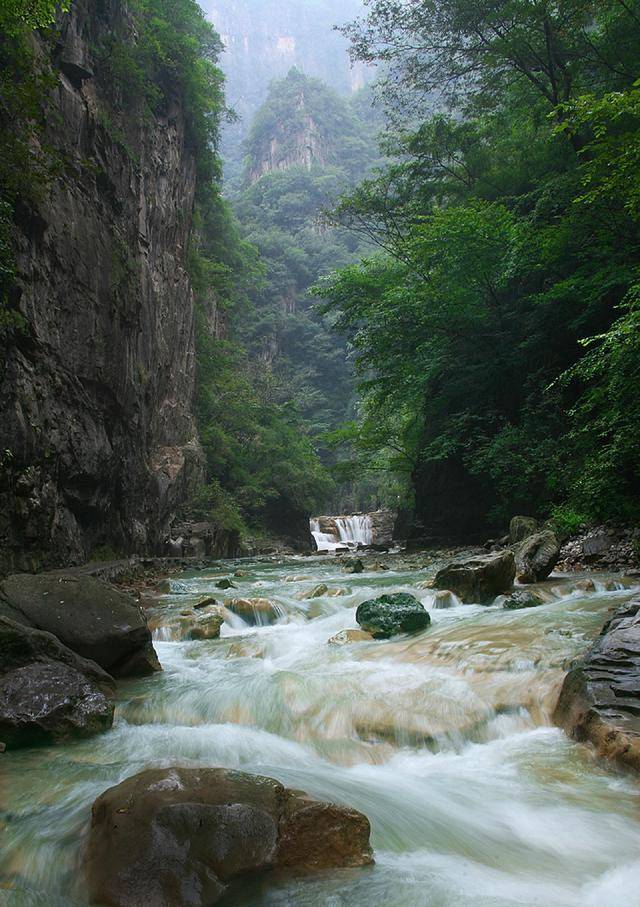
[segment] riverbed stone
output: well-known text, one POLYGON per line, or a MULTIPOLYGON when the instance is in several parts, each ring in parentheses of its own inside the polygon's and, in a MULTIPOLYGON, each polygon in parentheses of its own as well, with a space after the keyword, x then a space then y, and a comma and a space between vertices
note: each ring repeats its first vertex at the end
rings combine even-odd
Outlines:
POLYGON ((453 592, 464 603, 486 604, 491 602, 499 595, 509 592, 513 586, 516 570, 515 558, 511 551, 502 551, 497 553, 469 558, 451 563, 438 571, 432 584, 435 589, 453 592))
POLYGON ((234 598, 225 603, 228 610, 237 615, 250 624, 255 625, 262 625, 275 622, 281 615, 280 611, 272 601, 264 598, 254 598, 250 599, 238 598, 234 598))
POLYGON ((530 536, 521 544, 516 553, 517 573, 518 580, 523 583, 535 583, 540 582, 549 576, 559 559, 561 547, 554 532, 550 530, 545 530, 530 536))
POLYGON ((115 681, 95 663, 82 658, 66 647, 52 634, 30 628, 9 619, 0 617, 0 739, 11 749, 43 743, 51 743, 77 737, 85 737, 106 730, 112 726, 114 709, 113 700, 115 681))
POLYGON ((227 590, 232 588, 236 588, 235 584, 231 580, 227 578, 223 578, 216 583, 216 587, 222 590, 227 590))
POLYGON ((531 590, 521 589, 516 589, 509 595, 504 598, 502 605, 503 609, 508 610, 519 610, 541 606, 545 603, 544 599, 531 590))
POLYGON ((151 635, 144 613, 132 597, 93 577, 58 574, 29 575, 21 574, 8 577, 0 585, 0 615, 30 627, 52 633, 66 646, 83 657, 92 660, 115 677, 142 676, 161 670, 151 639, 151 635))
POLYGON ((217 768, 169 768, 144 771, 105 791, 94 803, 85 864, 91 901, 113 907, 145 907, 150 904, 165 907, 209 907, 218 902, 234 879, 277 868, 310 871, 363 866, 373 862, 369 841, 370 827, 365 815, 345 807, 322 802, 285 787, 271 778, 217 768))
POLYGON ((224 622, 224 616, 219 609, 209 613, 198 615, 195 619, 182 622, 182 633, 183 639, 188 639, 202 641, 216 639, 220 637, 220 633, 221 627, 224 622))
POLYGON ((361 629, 344 629, 327 640, 329 645, 341 646, 353 643, 360 642, 373 641, 374 637, 371 633, 361 629))
POLYGON ((352 559, 344 563, 342 570, 344 573, 355 574, 363 573, 365 569, 364 564, 361 559, 357 558, 356 559, 352 559))
POLYGON ((356 620, 362 629, 370 633, 377 639, 389 637, 396 634, 418 632, 426 628, 430 623, 430 616, 422 604, 412 595, 405 593, 386 594, 375 599, 365 601, 358 606, 356 613, 356 620))
POLYGON ((583 658, 574 665, 565 678, 553 717, 554 721, 576 740, 590 742, 600 756, 613 760, 623 766, 640 773, 640 598, 619 608, 611 620, 605 625, 599 638, 583 658))

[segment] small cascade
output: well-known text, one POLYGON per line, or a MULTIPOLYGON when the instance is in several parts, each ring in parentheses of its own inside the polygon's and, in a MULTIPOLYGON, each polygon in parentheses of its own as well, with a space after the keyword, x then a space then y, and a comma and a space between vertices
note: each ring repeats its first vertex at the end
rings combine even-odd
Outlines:
POLYGON ((366 514, 363 514, 336 518, 336 523, 340 536, 340 541, 346 544, 350 547, 355 547, 359 544, 366 546, 372 545, 373 533, 370 517, 366 514))
POLYGON ((346 547, 354 549, 360 545, 365 546, 371 545, 373 540, 373 529, 370 517, 366 514, 347 515, 333 518, 314 518, 310 520, 310 529, 319 551, 332 551, 346 547), (324 530, 335 527, 334 532, 328 532, 324 530))

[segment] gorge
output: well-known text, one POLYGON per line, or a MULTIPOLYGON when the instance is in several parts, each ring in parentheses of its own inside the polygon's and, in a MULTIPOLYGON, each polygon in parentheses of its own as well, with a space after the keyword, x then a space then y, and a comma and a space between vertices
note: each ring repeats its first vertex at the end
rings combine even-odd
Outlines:
POLYGON ((6 0, 0 11, 0 907, 372 907, 604 907, 633 904, 640 882, 640 447, 640 0, 471 2, 463 0, 6 0))

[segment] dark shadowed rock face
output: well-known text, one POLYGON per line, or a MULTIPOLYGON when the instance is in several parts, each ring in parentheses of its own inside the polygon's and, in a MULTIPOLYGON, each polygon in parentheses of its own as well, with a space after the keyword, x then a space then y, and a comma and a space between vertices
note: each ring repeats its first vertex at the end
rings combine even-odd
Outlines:
POLYGON ((566 676, 554 715, 554 722, 579 741, 589 741, 594 745, 598 753, 636 771, 640 771, 640 600, 636 600, 618 610, 614 617, 604 628, 600 637, 584 657, 566 676))
POLYGON ((548 577, 559 560, 560 552, 560 545, 557 538, 550 529, 531 535, 524 540, 518 549, 516 556, 518 581, 525 583, 534 583, 542 581, 548 577))
POLYGON ((16 231, 18 282, 15 302, 26 323, 26 333, 15 336, 0 377, 0 418, 3 448, 12 453, 0 476, 0 573, 85 562, 94 547, 103 544, 132 553, 158 550, 172 515, 201 475, 202 456, 191 411, 194 387, 194 302, 186 267, 196 176, 195 159, 187 138, 181 98, 177 96, 152 116, 140 117, 123 103, 104 58, 109 41, 135 42, 133 24, 121 0, 76 0, 63 18, 59 42, 39 45, 39 56, 53 67, 54 84, 42 140, 61 156, 62 166, 36 209, 20 209, 16 231))
POLYGON ((361 866, 372 863, 369 822, 364 815, 344 807, 317 801, 300 792, 288 790, 273 779, 220 769, 169 768, 143 772, 106 791, 94 803, 86 859, 87 878, 92 901, 112 907, 209 907, 221 898, 230 882, 246 874, 277 868, 313 870, 361 866))
POLYGON ((418 632, 430 625, 430 616, 421 603, 414 596, 404 593, 396 593, 382 596, 376 599, 365 601, 358 606, 356 613, 356 620, 362 629, 378 639, 384 639, 396 634, 418 632))
POLYGON ((108 729, 113 721, 113 679, 94 663, 80 657, 64 646, 52 634, 29 628, 0 616, 0 739, 9 748, 57 741, 71 737, 86 736, 108 729))
POLYGON ((435 589, 452 591, 465 603, 490 603, 499 595, 511 590, 515 576, 516 569, 514 555, 509 551, 504 551, 497 554, 466 559, 448 565, 437 573, 433 584, 435 589))
POLYGON ((64 645, 85 658, 91 659, 115 677, 140 676, 160 670, 145 615, 131 597, 90 576, 36 575, 19 574, 10 577, 0 584, 0 614, 24 625, 55 634, 64 645))

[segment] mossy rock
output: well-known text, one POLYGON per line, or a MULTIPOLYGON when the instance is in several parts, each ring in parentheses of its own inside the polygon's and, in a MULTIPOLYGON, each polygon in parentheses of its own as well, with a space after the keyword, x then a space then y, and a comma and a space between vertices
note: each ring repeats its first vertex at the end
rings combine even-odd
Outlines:
POLYGON ((402 633, 409 633, 418 632, 430 625, 430 616, 422 604, 412 595, 405 593, 382 595, 378 598, 361 603, 356 612, 356 620, 362 629, 371 633, 373 637, 379 639, 402 633))

